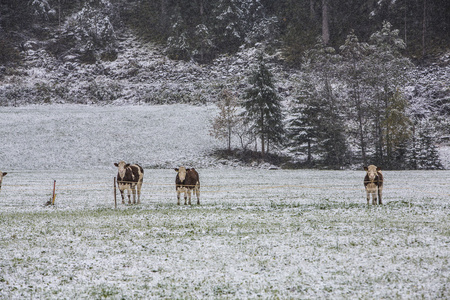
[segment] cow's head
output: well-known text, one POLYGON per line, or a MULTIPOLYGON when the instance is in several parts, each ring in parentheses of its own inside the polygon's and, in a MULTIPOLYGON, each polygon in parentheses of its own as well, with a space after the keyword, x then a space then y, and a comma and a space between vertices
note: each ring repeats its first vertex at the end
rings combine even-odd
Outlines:
POLYGON ((118 167, 118 171, 120 176, 123 178, 125 176, 126 170, 126 169, 131 165, 124 162, 125 161, 121 161, 118 163, 114 163, 115 166, 118 167))
POLYGON ((374 165, 369 165, 368 167, 364 167, 365 172, 366 171, 370 181, 374 181, 378 175, 378 172, 381 172, 381 168, 377 167, 374 165))
POLYGON ((184 168, 186 167, 178 167, 180 168, 175 168, 175 170, 178 174, 178 177, 181 182, 183 182, 184 181, 186 177, 186 173, 189 169, 184 168))
POLYGON ((6 172, 1 172, 0 170, 0 189, 1 187, 2 181, 4 176, 8 175, 7 174, 6 172))

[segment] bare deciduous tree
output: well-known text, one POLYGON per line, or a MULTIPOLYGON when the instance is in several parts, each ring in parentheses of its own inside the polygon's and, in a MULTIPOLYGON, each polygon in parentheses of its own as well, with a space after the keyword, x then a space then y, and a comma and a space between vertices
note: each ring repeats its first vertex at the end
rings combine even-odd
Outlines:
POLYGON ((219 95, 219 101, 217 105, 219 109, 219 114, 213 121, 212 128, 210 134, 218 139, 227 140, 227 148, 230 153, 231 151, 231 143, 232 135, 236 126, 240 123, 242 123, 241 118, 238 113, 239 105, 237 99, 230 90, 224 89, 219 95))

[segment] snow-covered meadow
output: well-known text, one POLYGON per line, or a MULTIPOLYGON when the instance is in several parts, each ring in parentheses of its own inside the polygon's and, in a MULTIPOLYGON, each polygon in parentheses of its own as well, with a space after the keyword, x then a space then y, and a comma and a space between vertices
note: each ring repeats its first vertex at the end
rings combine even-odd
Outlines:
POLYGON ((17 108, 4 106, 0 110, 0 134, 1 138, 0 153, 0 169, 36 169, 40 170, 110 168, 115 161, 124 160, 140 164, 144 167, 173 167, 179 164, 207 165, 212 162, 207 160, 207 152, 220 144, 209 135, 210 121, 216 114, 215 106, 166 105, 152 106, 148 105, 138 106, 98 106, 76 105, 32 105, 17 108))
POLYGON ((363 174, 359 171, 346 171, 217 169, 213 168, 199 169, 202 185, 201 206, 177 206, 173 183, 175 172, 169 169, 145 169, 142 205, 133 206, 119 204, 114 210, 113 177, 116 171, 112 170, 54 171, 29 171, 12 173, 0 196, 0 234, 1 238, 0 265, 0 295, 6 299, 39 298, 69 299, 82 298, 235 298, 407 298, 444 299, 449 297, 450 216, 448 186, 450 175, 449 171, 386 172, 385 205, 381 207, 366 206, 361 182, 363 174), (56 207, 43 207, 53 191, 51 177, 57 180, 56 207))
POLYGON ((450 218, 449 193, 450 171, 385 171, 384 206, 366 206, 362 181, 365 171, 271 170, 228 167, 204 155, 218 143, 208 136, 208 121, 214 114, 214 108, 179 106, 146 107, 33 106, 0 109, 1 162, 0 170, 9 173, 4 179, 0 197, 0 299, 67 299, 100 298, 123 299, 158 298, 278 298, 448 299, 450 295, 450 218), (117 174, 113 162, 121 159, 141 163, 145 168, 142 204, 131 206, 120 204, 114 209, 113 177, 117 174), (175 172, 172 168, 179 163, 197 167, 201 181, 201 206, 177 206, 174 185, 175 172), (57 180, 55 207, 44 207, 52 195, 53 180, 57 180), (189 124, 198 130, 187 130, 189 124), (124 129, 121 124, 134 124, 124 129))

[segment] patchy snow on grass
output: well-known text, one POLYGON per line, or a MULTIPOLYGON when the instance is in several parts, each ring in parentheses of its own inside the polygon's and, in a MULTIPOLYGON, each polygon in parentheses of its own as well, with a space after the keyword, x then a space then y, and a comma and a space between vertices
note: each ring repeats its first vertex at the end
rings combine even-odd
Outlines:
POLYGON ((362 182, 365 171, 273 170, 222 167, 221 163, 204 155, 219 145, 209 134, 210 121, 217 111, 213 105, 198 107, 183 105, 101 107, 76 105, 48 106, 4 107, 0 109, 0 170, 9 174, 4 178, 0 195, 0 299, 75 299, 246 298, 288 298, 325 299, 372 298, 443 299, 449 296, 450 213, 449 194, 450 171, 385 171, 384 206, 367 206, 362 182), (140 164, 145 168, 141 205, 124 205, 117 194, 118 207, 114 208, 114 178, 118 170, 112 164, 120 160, 140 164), (180 165, 194 166, 199 172, 201 184, 201 206, 177 206, 174 183, 176 174, 173 168, 180 165), (52 196, 54 179, 56 182, 56 199, 54 207, 44 205, 52 196))
POLYGON ((448 297, 450 272, 448 267, 450 239, 448 192, 450 171, 417 171, 385 172, 384 206, 367 206, 362 181, 365 171, 266 170, 199 168, 201 184, 201 206, 177 206, 174 188, 175 171, 170 169, 145 169, 142 204, 130 206, 119 203, 114 210, 113 181, 116 171, 113 166, 108 169, 68 171, 14 171, 6 177, 0 196, 0 296, 6 299, 33 298, 59 299, 88 298, 134 299, 139 298, 326 298, 340 299, 357 298, 409 298, 443 299, 448 297), (51 197, 54 178, 57 182, 55 207, 46 207, 42 205, 51 197))

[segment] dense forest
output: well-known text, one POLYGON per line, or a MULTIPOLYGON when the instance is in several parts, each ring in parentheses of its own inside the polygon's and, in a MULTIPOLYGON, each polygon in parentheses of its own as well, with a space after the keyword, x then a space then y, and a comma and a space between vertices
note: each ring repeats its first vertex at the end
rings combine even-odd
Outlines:
POLYGON ((228 153, 258 153, 262 159, 273 158, 273 152, 288 158, 291 166, 339 168, 373 162, 394 169, 442 169, 437 146, 448 144, 450 105, 448 70, 450 37, 450 2, 441 0, 372 0, 366 1, 294 0, 146 0, 0 0, 0 105, 14 105, 26 103, 108 103, 125 99, 155 103, 194 102, 198 103, 217 102, 220 112, 212 127, 212 134, 227 141, 228 153), (137 58, 126 60, 126 66, 117 71, 121 55, 134 44, 123 42, 130 33, 138 38, 140 44, 150 43, 172 62, 168 63, 163 59, 152 65, 137 58), (30 69, 52 75, 30 84, 30 69), (232 140, 238 140, 239 151, 232 151, 232 140), (191 82, 190 87, 182 86, 181 82, 191 82), (126 93, 127 87, 139 91, 126 93), (178 74, 168 76, 175 68, 178 74), (130 84, 122 83, 125 76, 130 84))
POLYGON ((195 0, 191 1, 177 0, 38 0, 2 0, 0 4, 0 31, 2 38, 2 44, 0 50, 0 60, 2 64, 20 60, 20 44, 25 42, 32 36, 40 38, 55 38, 60 42, 51 49, 54 54, 59 54, 67 48, 75 46, 76 41, 84 38, 86 42, 92 42, 91 49, 114 52, 114 45, 115 32, 121 30, 125 26, 131 26, 143 37, 167 45, 171 58, 184 59, 193 58, 201 62, 205 62, 222 53, 233 53, 242 46, 261 42, 283 49, 286 58, 293 63, 300 63, 302 52, 315 45, 317 36, 321 36, 326 45, 336 47, 342 44, 351 31, 362 40, 367 40, 371 34, 379 29, 383 21, 389 21, 392 26, 400 31, 399 35, 405 43, 404 55, 419 61, 438 54, 447 49, 450 41, 450 17, 450 2, 443 0, 368 0, 364 1, 348 0, 333 1, 325 0, 304 0, 300 1, 286 0, 195 0))

